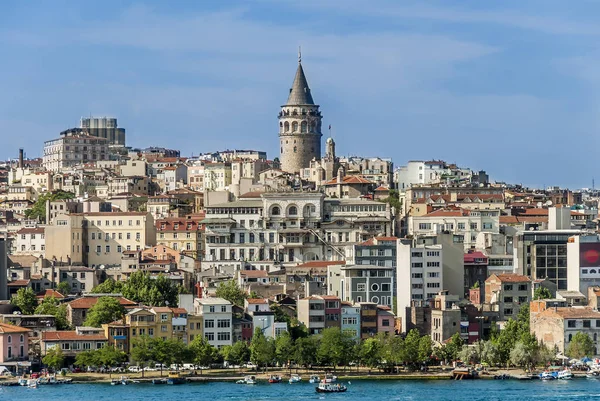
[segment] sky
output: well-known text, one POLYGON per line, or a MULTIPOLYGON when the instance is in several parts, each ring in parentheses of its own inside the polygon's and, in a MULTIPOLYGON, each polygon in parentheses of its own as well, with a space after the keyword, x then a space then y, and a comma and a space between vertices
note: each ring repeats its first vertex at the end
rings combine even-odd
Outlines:
POLYGON ((0 158, 16 157, 20 146, 30 157, 41 156, 44 140, 55 139, 62 130, 78 126, 81 116, 114 116, 127 132, 127 144, 135 147, 158 146, 180 149, 185 156, 219 150, 248 148, 268 151, 268 158, 279 157, 277 112, 286 99, 296 70, 298 45, 302 47, 302 62, 314 98, 324 115, 323 128, 331 124, 338 154, 391 158, 397 167, 411 160, 440 159, 489 173, 492 180, 541 187, 553 185, 572 188, 591 187, 593 178, 600 180, 592 150, 597 149, 600 120, 600 44, 600 1, 419 1, 305 0, 207 1, 13 1, 0 1, 0 158))

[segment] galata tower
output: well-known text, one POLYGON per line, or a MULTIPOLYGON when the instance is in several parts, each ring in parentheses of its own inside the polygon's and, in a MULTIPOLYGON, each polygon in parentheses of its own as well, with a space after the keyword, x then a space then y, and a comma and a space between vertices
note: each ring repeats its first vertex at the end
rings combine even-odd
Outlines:
POLYGON ((310 160, 321 158, 321 130, 322 116, 318 106, 314 103, 301 62, 301 57, 299 52, 298 67, 286 104, 282 105, 279 115, 280 159, 282 170, 291 173, 298 173, 302 168, 310 167, 310 160))

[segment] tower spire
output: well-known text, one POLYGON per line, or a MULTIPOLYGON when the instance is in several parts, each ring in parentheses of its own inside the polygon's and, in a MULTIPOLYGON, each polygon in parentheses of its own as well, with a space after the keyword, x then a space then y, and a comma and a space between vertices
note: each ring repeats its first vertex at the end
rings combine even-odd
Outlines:
POLYGON ((298 62, 301 63, 301 46, 299 46, 298 53, 298 62))

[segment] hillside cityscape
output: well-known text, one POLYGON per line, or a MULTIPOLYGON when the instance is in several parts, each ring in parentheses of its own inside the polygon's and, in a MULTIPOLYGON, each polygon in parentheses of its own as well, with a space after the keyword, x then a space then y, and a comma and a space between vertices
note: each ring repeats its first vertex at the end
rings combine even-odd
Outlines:
POLYGON ((600 237, 598 223, 599 192, 594 188, 528 188, 516 183, 496 181, 485 172, 442 160, 392 160, 392 149, 381 155, 339 156, 328 124, 299 56, 293 81, 280 84, 284 105, 273 105, 273 141, 277 140, 278 156, 256 149, 195 150, 171 149, 147 143, 144 148, 128 147, 127 132, 114 117, 88 117, 43 142, 18 149, 0 168, 0 345, 0 365, 14 372, 33 369, 109 365, 153 366, 230 364, 268 366, 359 363, 373 367, 449 363, 456 361, 534 367, 562 360, 599 357, 600 237), (25 155, 44 149, 39 159, 25 155))

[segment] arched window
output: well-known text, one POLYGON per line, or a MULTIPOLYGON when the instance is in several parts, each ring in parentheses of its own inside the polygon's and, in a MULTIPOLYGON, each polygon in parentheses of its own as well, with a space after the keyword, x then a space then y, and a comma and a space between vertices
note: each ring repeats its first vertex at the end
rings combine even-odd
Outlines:
POLYGON ((292 124, 292 132, 298 132, 298 122, 296 121, 295 120, 292 124))
POLYGON ((10 343, 8 344, 12 343, 12 337, 13 336, 9 335, 7 337, 7 343, 10 343))
POLYGON ((283 130, 283 123, 281 122, 279 123, 280 131, 281 133, 283 130))
POLYGON ((291 216, 296 216, 297 214, 297 207, 295 206, 290 206, 288 210, 288 215, 291 216))
POLYGON ((277 206, 273 206, 271 210, 271 215, 275 216, 279 216, 280 214, 280 208, 277 206))
POLYGON ((306 121, 302 121, 301 124, 301 132, 303 133, 307 133, 307 123, 306 121))
POLYGON ((284 132, 289 132, 290 129, 289 122, 286 121, 284 124, 284 132))
POLYGON ((20 336, 20 342, 23 343, 24 341, 24 336, 22 333, 20 336))
POLYGON ((294 146, 293 151, 295 154, 297 152, 297 148, 298 147, 294 146))

